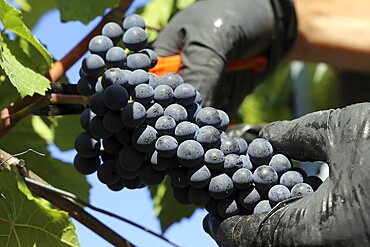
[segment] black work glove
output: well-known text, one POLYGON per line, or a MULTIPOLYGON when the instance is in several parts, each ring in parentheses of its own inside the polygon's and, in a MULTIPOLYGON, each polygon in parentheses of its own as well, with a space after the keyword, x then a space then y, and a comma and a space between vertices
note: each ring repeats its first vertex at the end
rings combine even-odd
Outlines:
POLYGON ((276 152, 283 153, 297 160, 306 161, 323 161, 328 163, 330 168, 329 176, 314 193, 304 198, 284 203, 275 207, 268 213, 260 213, 247 216, 233 216, 221 222, 208 214, 203 223, 205 229, 221 246, 364 246, 369 246, 370 240, 370 103, 361 103, 337 110, 329 110, 312 113, 292 121, 276 122, 269 125, 262 130, 260 135, 271 142, 276 152))
POLYGON ((184 67, 180 73, 186 82, 193 84, 200 92, 203 98, 203 105, 211 106, 228 111, 237 108, 245 96, 250 92, 254 85, 262 80, 267 74, 273 70, 278 62, 291 46, 295 38, 296 26, 295 12, 292 0, 206 0, 196 2, 173 17, 169 24, 159 35, 153 46, 158 55, 165 56, 181 54, 184 67), (223 73, 224 66, 227 62, 237 59, 248 58, 263 52, 268 58, 268 64, 263 73, 254 73, 249 70, 223 73))

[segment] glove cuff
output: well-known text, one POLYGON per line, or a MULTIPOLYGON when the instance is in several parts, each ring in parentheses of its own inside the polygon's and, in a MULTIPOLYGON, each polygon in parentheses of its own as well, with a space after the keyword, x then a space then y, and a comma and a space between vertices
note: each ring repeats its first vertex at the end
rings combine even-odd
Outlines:
POLYGON ((296 38, 297 30, 297 20, 295 8, 294 4, 294 0, 271 0, 271 4, 275 14, 275 30, 269 51, 269 64, 267 70, 269 71, 273 71, 282 58, 290 49, 293 45, 296 38))

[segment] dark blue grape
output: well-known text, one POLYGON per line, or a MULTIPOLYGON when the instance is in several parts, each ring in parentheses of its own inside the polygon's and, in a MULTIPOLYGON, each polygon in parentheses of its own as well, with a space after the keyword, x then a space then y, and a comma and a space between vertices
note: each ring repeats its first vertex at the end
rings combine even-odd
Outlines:
POLYGON ((124 125, 121 119, 120 112, 121 111, 109 111, 104 115, 103 120, 103 124, 104 128, 110 132, 115 133, 122 131, 124 127, 124 125))
POLYGON ((226 112, 225 112, 221 110, 217 110, 219 114, 221 121, 220 126, 217 128, 220 129, 222 131, 226 131, 230 123, 230 121, 229 117, 226 112))
POLYGON ((187 188, 189 185, 188 179, 187 177, 188 169, 183 167, 176 166, 170 173, 171 183, 174 187, 183 188, 187 188))
POLYGON ((288 171, 284 173, 283 173, 280 178, 280 184, 282 184, 289 188, 290 189, 295 185, 301 183, 305 182, 304 181, 303 177, 299 172, 295 171, 288 171))
POLYGON ((185 108, 188 114, 188 121, 193 122, 195 122, 196 118, 196 116, 201 108, 202 108, 199 104, 195 103, 192 103, 192 104, 185 106, 185 108))
POLYGON ((98 139, 110 137, 113 133, 105 129, 102 116, 94 116, 90 122, 89 126, 89 130, 94 138, 98 139))
POLYGON ((227 137, 229 138, 221 139, 220 151, 221 150, 225 155, 232 154, 238 154, 240 153, 240 149, 238 141, 234 138, 233 138, 227 137))
POLYGON ((166 85, 171 87, 173 89, 171 90, 175 90, 177 86, 184 83, 183 79, 182 78, 179 74, 171 72, 167 73, 165 73, 160 80, 160 84, 162 85, 166 85))
POLYGON ((154 149, 158 136, 158 133, 152 126, 148 125, 141 125, 133 131, 132 138, 132 143, 133 145, 138 151, 143 152, 148 152, 154 149))
POLYGON ((133 88, 140 84, 148 84, 149 82, 149 77, 146 71, 141 69, 136 69, 138 70, 135 70, 130 74, 128 82, 130 87, 133 88))
POLYGON ((114 184, 120 181, 120 177, 117 172, 116 169, 116 161, 114 160, 110 160, 105 162, 100 166, 99 167, 97 171, 97 176, 100 182, 104 183, 105 184, 114 184))
POLYGON ((143 186, 143 184, 139 176, 129 180, 124 179, 120 180, 122 181, 122 185, 128 189, 135 189, 142 188, 143 186))
MULTIPOLYGON (((123 37, 123 41, 126 48, 132 51, 138 51, 145 48, 147 45, 147 38, 148 38, 146 33, 145 30, 139 27, 131 27, 124 33, 123 37)), ((143 54, 146 56, 148 55, 143 54)))
POLYGON ((132 71, 134 71, 138 69, 143 69, 141 70, 149 71, 149 70, 151 66, 151 62, 150 58, 146 55, 141 53, 134 53, 127 56, 127 68, 132 71))
POLYGON ((74 159, 73 164, 76 170, 80 173, 84 175, 88 175, 93 173, 96 172, 99 167, 100 163, 100 161, 99 156, 96 156, 89 158, 82 157, 81 155, 77 154, 76 155, 74 159))
POLYGON ((234 197, 236 196, 230 196, 230 197, 220 200, 217 205, 218 213, 221 217, 225 219, 238 214, 240 210, 240 208, 236 198, 234 197))
POLYGON ((194 101, 196 103, 200 105, 202 104, 202 97, 199 91, 196 91, 196 97, 194 101))
POLYGON ((253 187, 248 187, 248 188, 241 190, 239 194, 239 200, 244 208, 247 209, 252 209, 260 202, 261 198, 261 196, 257 190, 253 187))
POLYGON ((90 96, 94 94, 95 92, 95 85, 97 81, 97 78, 95 77, 81 77, 78 82, 76 87, 79 94, 86 96, 90 96))
POLYGON ((212 170, 217 170, 223 167, 224 162, 225 158, 224 153, 220 150, 216 148, 212 148, 212 149, 207 150, 204 156, 204 161, 207 167, 212 170))
POLYGON ((151 163, 144 163, 142 167, 140 168, 139 173, 139 177, 144 184, 151 186, 159 185, 164 179, 165 177, 165 173, 160 171, 155 170, 150 164, 151 163))
POLYGON ((246 189, 250 187, 253 181, 253 175, 251 171, 245 168, 241 168, 234 172, 232 179, 236 188, 241 189, 246 189))
POLYGON ((267 212, 271 210, 271 206, 269 202, 269 200, 263 200, 259 202, 255 207, 253 213, 258 213, 267 212))
POLYGON ((267 164, 270 160, 273 154, 273 149, 271 145, 266 139, 260 138, 255 138, 250 144, 247 152, 253 164, 257 166, 267 164))
POLYGON ((187 120, 188 117, 186 109, 181 105, 177 104, 171 104, 165 108, 164 113, 165 116, 171 116, 175 121, 177 123, 187 120))
POLYGON ((207 188, 198 188, 190 187, 188 191, 188 196, 189 200, 193 205, 200 206, 204 206, 210 201, 211 197, 209 193, 207 188))
POLYGON ((242 167, 247 169, 252 170, 253 168, 253 166, 250 160, 248 155, 240 155, 240 157, 242 161, 243 164, 242 167))
POLYGON ((146 115, 146 110, 144 106, 138 102, 129 102, 123 109, 121 113, 121 118, 124 124, 129 127, 135 127, 140 125, 144 123, 146 115))
POLYGON ((147 48, 143 49, 140 52, 145 54, 150 58, 151 62, 151 68, 155 67, 155 65, 156 65, 158 61, 158 57, 157 53, 154 50, 147 48))
POLYGON ((164 111, 162 106, 160 104, 156 103, 154 103, 147 109, 147 113, 145 122, 153 126, 155 125, 155 123, 159 117, 163 116, 164 111))
POLYGON ((116 162, 116 170, 118 174, 122 179, 129 180, 136 178, 139 174, 139 170, 132 171, 128 171, 121 166, 120 162, 116 162))
POLYGON ((116 136, 117 135, 113 135, 107 138, 103 139, 103 143, 104 151, 109 154, 118 154, 121 149, 122 149, 123 145, 123 144, 119 142, 116 136))
POLYGON ((110 67, 120 68, 122 69, 126 68, 127 64, 127 56, 123 48, 119 47, 116 46, 111 48, 107 51, 105 59, 107 63, 110 67))
POLYGON ((196 122, 200 128, 201 127, 206 125, 210 125, 216 128, 218 128, 219 127, 221 123, 221 119, 219 114, 217 110, 215 108, 211 107, 205 107, 201 109, 200 109, 197 114, 196 117, 196 122))
POLYGON ((120 25, 114 22, 109 22, 105 24, 102 29, 102 35, 103 35, 111 39, 114 44, 118 43, 121 39, 123 34, 123 31, 120 25))
POLYGON ((186 140, 193 139, 198 128, 198 126, 188 121, 184 121, 182 122, 181 122, 176 126, 174 134, 178 142, 182 142, 186 140))
POLYGON ((105 89, 103 97, 104 102, 107 107, 111 110, 120 110, 127 105, 128 99, 129 99, 129 95, 126 89, 120 85, 116 84, 114 84, 105 89))
POLYGON ((273 185, 277 184, 278 180, 278 176, 276 172, 272 167, 265 165, 261 165, 254 171, 253 175, 253 179, 255 184, 258 189, 265 191, 269 190, 273 185))
POLYGON ((100 79, 96 82, 95 87, 95 91, 98 92, 103 92, 104 90, 104 88, 103 88, 101 80, 100 79))
POLYGON ((88 76, 93 77, 98 77, 102 75, 104 71, 105 65, 105 61, 99 56, 95 54, 90 54, 83 59, 82 64, 82 68, 83 70, 88 76))
POLYGON ((217 205, 219 200, 217 200, 211 197, 211 198, 207 204, 206 203, 205 208, 208 212, 209 213, 214 216, 218 216, 218 214, 217 205))
POLYGON ((106 54, 108 50, 114 46, 114 45, 111 39, 106 36, 102 35, 97 35, 90 40, 89 45, 89 51, 93 54, 99 55, 101 58, 105 59, 106 54))
POLYGON ((123 25, 123 29, 126 30, 127 30, 132 27, 139 27, 143 29, 147 28, 146 27, 145 21, 144 21, 143 17, 137 14, 131 14, 124 18, 123 25))
POLYGON ((173 195, 175 200, 179 203, 183 205, 187 205, 191 204, 191 203, 188 197, 188 192, 189 188, 185 188, 173 187, 173 195))
POLYGON ((175 161, 171 158, 166 158, 157 154, 159 153, 155 150, 152 154, 150 159, 152 167, 156 170, 161 171, 165 171, 170 167, 171 167, 174 162, 175 161))
POLYGON ((141 85, 137 85, 134 90, 134 99, 144 105, 147 105, 153 100, 154 96, 154 91, 152 87, 147 84, 139 84, 141 85))
POLYGON ((204 151, 203 147, 202 146, 199 142, 192 140, 186 140, 180 144, 177 150, 177 155, 179 162, 183 165, 187 167, 193 167, 201 163, 203 159, 204 151))
POLYGON ((149 83, 148 83, 154 90, 159 84, 160 86, 159 82, 160 84, 160 79, 156 74, 149 72, 148 75, 149 79, 149 83))
POLYGON ((85 130, 89 130, 89 125, 91 120, 96 114, 91 111, 90 108, 85 109, 81 114, 80 117, 80 123, 81 127, 85 130))
POLYGON ((268 195, 268 197, 272 206, 276 205, 277 203, 285 200, 290 198, 291 194, 289 189, 285 186, 280 184, 276 185, 275 185, 269 190, 268 195))
POLYGON ((209 191, 211 196, 216 199, 223 199, 231 195, 234 191, 234 187, 232 179, 227 175, 227 174, 223 173, 221 174, 211 178, 209 185, 209 191))
POLYGON ((155 129, 158 131, 159 135, 173 135, 176 126, 176 122, 175 121, 172 117, 168 116, 160 116, 155 123, 155 129))
POLYGON ((167 85, 158 85, 154 90, 154 100, 157 104, 158 103, 164 107, 168 106, 169 105, 173 102, 174 98, 173 97, 173 92, 172 88, 167 85))
POLYGON ((107 186, 110 190, 115 191, 117 192, 122 190, 125 186, 123 183, 122 179, 120 179, 117 183, 111 184, 107 184, 107 186))
POLYGON ((110 110, 109 109, 104 103, 104 101, 103 98, 104 94, 103 92, 99 92, 94 94, 90 97, 89 104, 91 111, 97 115, 101 116, 105 116, 103 115, 110 110))
POLYGON ((238 137, 234 139, 238 140, 236 141, 238 142, 240 151, 239 152, 240 155, 245 155, 247 154, 248 146, 248 145, 245 139, 238 137))
POLYGON ((229 154, 225 156, 224 165, 223 164, 223 169, 225 172, 226 173, 231 175, 232 174, 238 170, 240 168, 242 168, 243 164, 243 163, 239 155, 235 154, 229 154))
POLYGON ((177 86, 174 91, 174 96, 175 100, 177 103, 185 106, 194 103, 194 101, 196 97, 196 90, 193 85, 186 83, 184 83, 177 86))
POLYGON ((215 148, 219 147, 221 138, 220 137, 220 132, 215 127, 207 125, 202 127, 196 132, 195 136, 195 140, 202 144, 202 146, 206 149, 215 148))
POLYGON ((203 165, 199 167, 194 167, 189 169, 188 172, 188 179, 190 186, 191 186, 195 188, 203 188, 207 186, 208 185, 211 178, 211 173, 207 166, 203 165))
POLYGON ((98 155, 100 150, 100 142, 97 141, 91 134, 92 133, 85 131, 87 132, 83 132, 76 137, 74 145, 76 150, 79 154, 81 156, 86 158, 90 158, 98 155))
MULTIPOLYGON (((120 143, 125 144, 131 145, 132 143, 132 134, 135 128, 127 127, 123 127, 125 128, 121 131, 116 133, 115 134, 120 143)), ((122 118, 121 119, 122 121, 122 118)))
POLYGON ((169 158, 175 156, 177 150, 178 144, 177 140, 173 137, 168 135, 164 135, 160 137, 159 137, 156 142, 155 144, 155 148, 160 156, 167 158, 169 158))
POLYGON ((135 171, 139 170, 144 161, 146 157, 145 154, 138 151, 131 145, 125 145, 119 153, 119 160, 120 164, 125 170, 130 171, 135 171))
POLYGON ((120 85, 125 88, 127 89, 128 85, 128 76, 126 72, 124 72, 124 70, 117 68, 110 68, 103 74, 102 79, 101 78, 103 88, 106 89, 110 86, 113 85, 120 85))
POLYGON ((269 166, 273 167, 278 174, 280 176, 291 168, 291 164, 289 160, 285 155, 281 154, 277 154, 273 155, 269 163, 269 166))
POLYGON ((291 197, 299 197, 303 196, 304 197, 313 193, 314 191, 312 187, 309 184, 305 183, 301 183, 294 185, 291 190, 291 197))

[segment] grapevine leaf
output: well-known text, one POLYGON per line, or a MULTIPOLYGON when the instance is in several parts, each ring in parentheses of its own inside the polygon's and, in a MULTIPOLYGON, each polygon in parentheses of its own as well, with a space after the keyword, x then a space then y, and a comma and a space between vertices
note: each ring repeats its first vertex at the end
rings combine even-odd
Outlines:
POLYGON ((45 91, 50 88, 50 83, 48 79, 29 68, 24 66, 17 58, 18 56, 22 61, 26 57, 20 47, 15 45, 11 45, 12 51, 7 44, 12 41, 6 39, 2 36, 0 36, 0 65, 3 69, 13 85, 15 86, 22 97, 29 95, 31 96, 35 93, 45 95, 45 91))
POLYGON ((37 198, 33 197, 31 193, 17 172, 15 167, 10 170, 4 168, 0 174, 0 246, 30 246, 47 247, 51 246, 58 247, 79 246, 73 223, 71 222, 67 213, 50 207, 37 198))
POLYGON ((52 9, 56 8, 56 6, 55 1, 51 0, 31 0, 27 3, 31 6, 31 10, 26 12, 23 12, 23 19, 25 24, 31 29, 40 21, 40 17, 48 11, 52 9))
POLYGON ((176 0, 176 5, 177 9, 179 9, 180 10, 185 8, 191 4, 195 2, 195 0, 176 0))
POLYGON ((56 127, 55 128, 55 136, 54 140, 55 144, 59 147, 60 150, 65 151, 70 149, 74 149, 74 141, 77 136, 83 131, 82 127, 80 125, 79 119, 79 115, 65 115, 67 116, 60 117, 58 118, 58 122, 56 127))
POLYGON ((19 97, 19 95, 15 87, 10 83, 9 79, 5 76, 5 72, 0 69, 0 109, 4 109, 4 108, 9 106, 9 103, 14 101, 15 100, 19 97))
MULTIPOLYGON (((141 15, 144 19, 147 26, 150 26, 155 27, 160 29, 166 26, 171 16, 172 11, 174 6, 174 0, 151 0, 147 5, 142 8, 138 9, 137 13, 141 15)), ((154 30, 146 30, 148 37, 148 42, 152 42, 157 36, 158 32, 154 30)))
POLYGON ((62 20, 65 21, 78 20, 85 24, 87 24, 97 16, 102 15, 107 8, 113 8, 118 6, 119 2, 118 0, 107 0, 103 1, 89 0, 55 0, 57 7, 60 11, 62 20))
POLYGON ((172 224, 177 222, 184 218, 188 218, 192 215, 196 208, 195 206, 186 205, 182 205, 175 201, 174 196, 173 198, 172 189, 168 177, 167 177, 165 181, 156 187, 150 187, 151 193, 154 203, 154 210, 161 224, 162 232, 165 232, 172 224))
POLYGON ((50 65, 52 64, 52 58, 50 54, 42 44, 33 36, 31 32, 24 23, 22 19, 22 15, 21 12, 10 5, 4 0, 0 0, 0 19, 5 29, 12 32, 26 40, 34 46, 42 56, 46 62, 50 65))
POLYGON ((45 156, 41 156, 30 152, 19 157, 27 161, 27 167, 55 187, 71 192, 75 194, 82 199, 88 201, 88 195, 90 186, 87 182, 85 177, 77 172, 72 165, 52 158, 47 148, 47 140, 46 136, 40 136, 39 134, 43 127, 48 132, 47 125, 39 125, 39 121, 31 120, 39 117, 35 116, 26 119, 20 122, 6 135, 0 139, 0 146, 5 147, 7 152, 14 154, 27 150, 30 148, 41 153, 45 154, 45 156), (36 128, 38 132, 34 132, 36 128))

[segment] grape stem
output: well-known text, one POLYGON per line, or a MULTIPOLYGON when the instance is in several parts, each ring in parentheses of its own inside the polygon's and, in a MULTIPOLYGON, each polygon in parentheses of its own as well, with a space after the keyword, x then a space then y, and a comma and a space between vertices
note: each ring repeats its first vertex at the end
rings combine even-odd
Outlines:
MULTIPOLYGON (((113 9, 107 14, 106 14, 95 28, 87 35, 72 49, 60 60, 54 63, 45 75, 49 79, 51 84, 59 80, 72 65, 88 51, 88 44, 92 37, 101 33, 103 26, 108 22, 118 18, 122 22, 124 13, 125 13, 132 2, 132 0, 124 1, 126 0, 121 0, 120 4, 117 8, 113 9)), ((31 114, 30 110, 40 106, 50 104, 50 100, 48 100, 49 95, 34 94, 33 96, 27 96, 23 98, 20 98, 13 102, 6 108, 0 111, 0 138, 6 134, 21 120, 31 114)), ((86 98, 82 101, 85 102, 86 98)))

